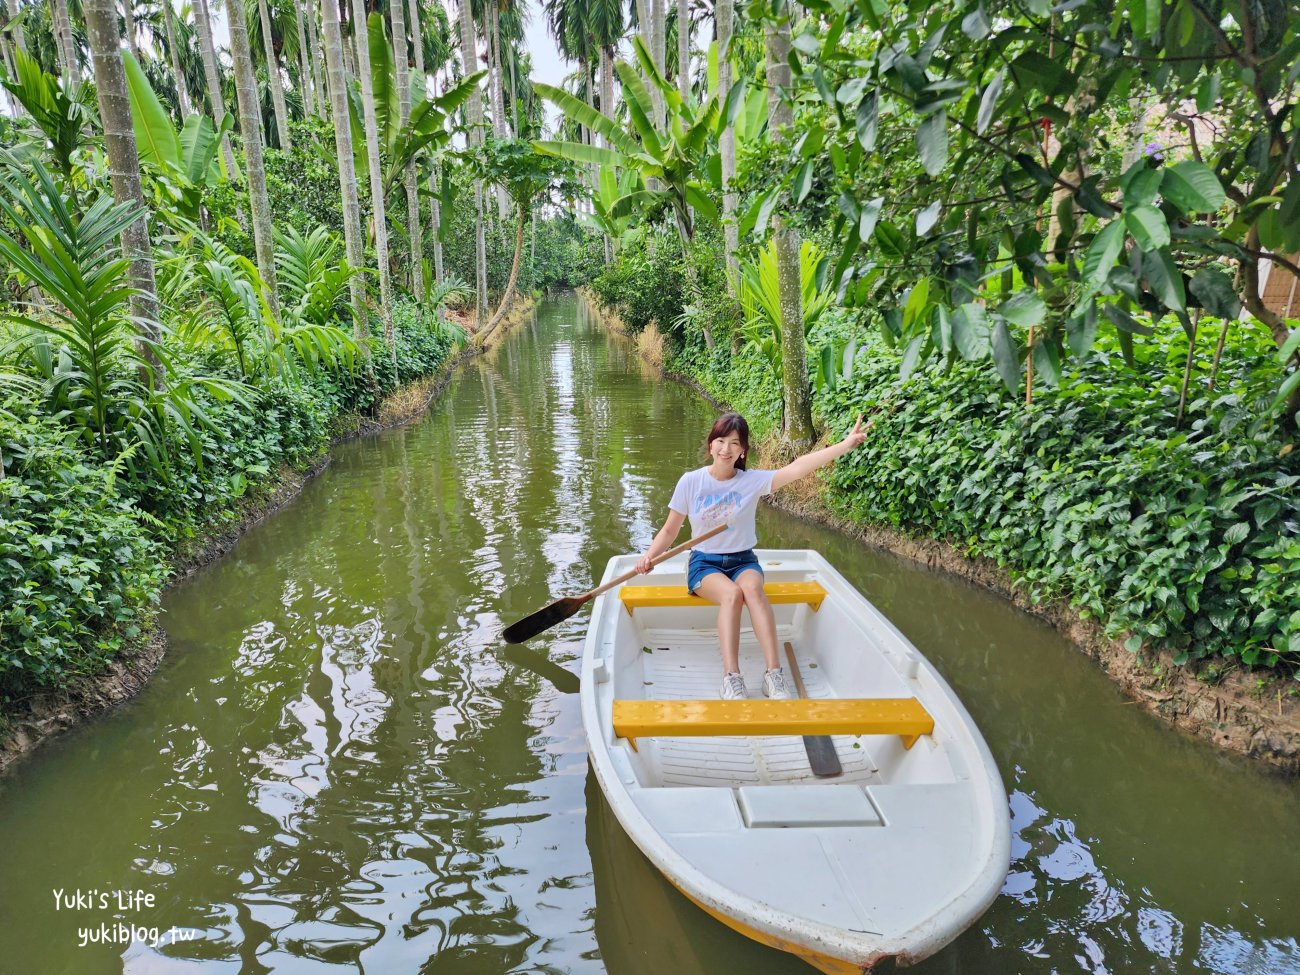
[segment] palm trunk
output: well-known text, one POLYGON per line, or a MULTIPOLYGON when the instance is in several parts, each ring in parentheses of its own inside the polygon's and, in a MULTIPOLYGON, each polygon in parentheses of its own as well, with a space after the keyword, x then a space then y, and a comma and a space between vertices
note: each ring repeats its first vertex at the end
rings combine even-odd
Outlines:
MULTIPOLYGON (((80 85, 81 77, 66 0, 52 0, 57 46, 60 56, 61 66, 74 87, 80 85)), ((116 14, 114 11, 114 37, 118 34, 116 23, 116 14)))
MULTIPOLYGON (((497 139, 506 139, 503 88, 500 55, 499 20, 499 8, 497 0, 488 0, 489 23, 490 29, 488 33, 489 49, 489 91, 492 105, 493 125, 493 133, 497 139)), ((495 187, 498 209, 498 219, 504 223, 509 214, 510 201, 504 186, 495 187)))
POLYGON ((485 346, 489 336, 509 310, 513 303, 514 291, 520 269, 527 215, 524 207, 520 205, 518 215, 515 248, 510 275, 499 306, 488 325, 478 337, 479 343, 485 346))
MULTIPOLYGON (((125 73, 120 50, 120 32, 113 0, 84 0, 83 8, 93 63, 94 75, 114 198, 120 203, 134 203, 142 209, 139 215, 121 234, 122 253, 130 262, 128 276, 135 293, 130 299, 131 311, 139 326, 142 340, 156 341, 160 338, 158 301, 152 261, 152 253, 125 73)), ((155 380, 162 378, 157 372, 158 361, 149 345, 143 344, 141 356, 155 368, 155 380)))
MULTIPOLYGON (((653 62, 661 76, 666 76, 666 0, 651 0, 652 11, 653 37, 654 44, 651 53, 653 62)), ((655 106, 660 113, 656 121, 658 126, 663 127, 666 122, 666 111, 663 103, 662 92, 655 106)))
POLYGON ((688 0, 677 0, 678 54, 678 89, 681 96, 684 101, 689 98, 691 91, 690 68, 690 25, 688 0))
MULTIPOLYGON (((779 216, 773 221, 781 315, 782 372, 784 413, 782 429, 786 443, 796 449, 806 449, 814 440, 801 303, 800 244, 797 232, 788 226, 783 216, 779 216)), ((793 123, 793 112, 789 100, 791 89, 789 19, 769 22, 766 29, 768 106, 768 139, 784 142, 793 123)))
MULTIPOLYGON (((342 37, 335 0, 322 0, 322 14, 329 92, 341 189, 346 257, 351 268, 360 269, 364 267, 364 248, 361 229, 359 203, 346 90, 342 37)), ((368 337, 369 333, 363 285, 360 276, 354 275, 349 282, 354 321, 354 336, 369 357, 368 337)))
POLYGON ((242 0, 227 0, 227 10, 236 90, 251 207, 257 267, 266 288, 266 299, 276 322, 280 317, 274 258, 274 242, 270 207, 266 184, 263 157, 261 116, 246 20, 242 0))
POLYGON ((380 155, 366 23, 365 0, 353 0, 354 35, 362 100, 362 108, 367 150, 376 254, 380 280, 380 307, 384 337, 388 347, 396 385, 398 365, 392 313, 392 286, 389 260, 382 164, 380 155))
MULTIPOLYGON (((432 244, 433 248, 434 280, 436 284, 440 284, 444 279, 443 250, 440 238, 441 230, 441 217, 438 197, 434 195, 431 200, 430 213, 432 244)), ((430 188, 433 194, 437 194, 439 190, 436 169, 430 172, 430 188)))
MULTIPOLYGON (((196 29, 199 37, 201 57, 203 62, 208 94, 214 123, 219 124, 226 113, 222 91, 222 86, 215 51, 208 8, 206 0, 196 0, 194 9, 196 29)), ((235 159, 228 135, 223 135, 221 142, 221 151, 228 179, 234 179, 236 170, 235 159)))
MULTIPOLYGON (((735 189, 736 165, 735 133, 733 124, 727 124, 721 136, 721 162, 723 186, 723 219, 725 246, 725 258, 728 270, 728 291, 735 296, 733 278, 739 274, 738 253, 738 194, 735 189)), ((732 84, 732 68, 729 51, 734 19, 734 0, 717 0, 715 11, 717 26, 719 58, 719 104, 725 106, 732 84)))
MULTIPOLYGON (((288 123, 288 112, 284 97, 284 91, 272 34, 272 25, 266 0, 258 0, 258 8, 262 31, 263 45, 280 149, 287 152, 291 147, 288 123)), ((233 6, 243 0, 227 0, 228 6, 233 6)))
MULTIPOLYGON (((298 41, 299 53, 299 87, 302 99, 304 116, 313 116, 317 115, 316 100, 318 90, 314 87, 304 19, 303 10, 300 8, 295 10, 295 24, 298 41)), ((307 5, 310 9, 310 0, 307 5)))
POLYGON ((315 94, 315 100, 318 114, 322 119, 328 116, 329 96, 323 75, 325 62, 321 50, 319 29, 316 17, 314 0, 307 0, 305 7, 307 18, 308 41, 310 58, 311 78, 315 94))
POLYGON ((164 23, 167 40, 170 65, 174 75, 178 96, 179 107, 183 121, 192 112, 185 76, 181 67, 177 42, 177 33, 175 29, 175 14, 170 0, 162 0, 164 23))
MULTIPOLYGON (((476 279, 476 325, 481 327, 487 320, 487 292, 486 247, 483 223, 483 180, 475 180, 475 201, 476 223, 475 227, 476 279)), ((470 0, 460 0, 459 8, 462 54, 467 73, 472 73, 476 60, 476 49, 473 19, 470 7, 470 0)), ((467 114, 471 130, 467 138, 471 146, 481 141, 482 103, 477 88, 469 99, 467 105, 467 114)))
POLYGON ((123 27, 128 48, 136 59, 140 60, 140 55, 136 35, 133 6, 133 0, 123 0, 122 4, 123 20, 123 27))
MULTIPOLYGON (((404 178, 407 202, 407 223, 413 291, 418 301, 423 302, 425 297, 422 238, 422 225, 420 214, 415 163, 412 159, 405 165, 404 178)), ((406 129, 410 116, 410 82, 408 70, 408 45, 404 12, 402 0, 390 0, 389 9, 392 25, 393 47, 399 98, 399 116, 401 128, 406 129)))
MULTIPOLYGON (((438 199, 437 170, 436 166, 431 166, 430 170, 429 187, 432 193, 430 204, 430 227, 432 239, 434 283, 439 284, 443 279, 443 253, 440 238, 440 208, 438 199)), ((415 64, 421 88, 427 96, 428 84, 424 56, 423 33, 419 11, 418 0, 409 0, 410 28, 414 46, 415 64)))

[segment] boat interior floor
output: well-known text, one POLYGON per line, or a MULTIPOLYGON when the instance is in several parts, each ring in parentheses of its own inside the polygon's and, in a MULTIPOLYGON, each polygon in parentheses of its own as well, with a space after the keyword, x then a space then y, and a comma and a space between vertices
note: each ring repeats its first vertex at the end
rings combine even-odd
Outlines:
MULTIPOLYGON (((641 750, 653 764, 659 785, 669 787, 732 787, 797 783, 818 784, 870 784, 882 781, 868 747, 869 738, 832 735, 844 775, 825 780, 813 776, 801 736, 749 737, 659 738, 645 741, 641 750)), ((643 653, 644 698, 654 700, 718 699, 722 673, 716 630, 645 629, 642 633, 643 645, 652 652, 643 653)), ((764 658, 752 630, 742 625, 739 660, 750 698, 763 699, 764 658)), ((793 644, 808 698, 830 699, 837 696, 823 678, 821 670, 784 625, 778 628, 778 641, 782 648, 788 639, 793 644)), ((789 670, 782 649, 782 664, 789 670)))

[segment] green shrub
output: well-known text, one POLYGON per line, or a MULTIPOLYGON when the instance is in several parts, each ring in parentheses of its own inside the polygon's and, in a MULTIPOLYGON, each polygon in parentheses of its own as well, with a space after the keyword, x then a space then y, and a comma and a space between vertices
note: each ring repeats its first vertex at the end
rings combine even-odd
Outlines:
POLYGON ((153 607, 164 575, 160 547, 148 536, 130 502, 116 495, 109 470, 91 467, 85 452, 72 442, 71 436, 48 418, 14 419, 0 410, 0 441, 7 471, 0 481, 0 693, 5 700, 23 693, 33 685, 58 685, 74 675, 91 671, 139 634, 142 620, 153 607))
POLYGON ((1228 345, 1216 393, 1192 401, 1183 430, 1176 427, 1182 349, 1152 350, 1135 372, 1122 371, 1108 340, 1056 390, 1039 390, 1031 409, 1006 395, 990 365, 957 363, 948 373, 926 372, 899 383, 896 358, 874 343, 859 354, 856 376, 823 399, 822 409, 845 429, 853 414, 875 403, 886 403, 864 447, 838 462, 829 476, 838 508, 854 517, 951 540, 971 554, 992 557, 1035 601, 1062 597, 1136 650, 1144 644, 1173 650, 1179 662, 1218 654, 1247 664, 1292 669, 1300 662, 1300 618, 1296 598, 1300 574, 1300 465, 1278 426, 1262 420, 1276 378, 1269 354, 1247 336, 1228 345))

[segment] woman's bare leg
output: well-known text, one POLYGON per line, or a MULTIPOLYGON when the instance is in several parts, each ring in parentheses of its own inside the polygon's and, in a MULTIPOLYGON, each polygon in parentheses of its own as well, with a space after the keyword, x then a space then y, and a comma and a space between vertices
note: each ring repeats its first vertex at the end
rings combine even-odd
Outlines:
POLYGON ((719 605, 718 620, 719 644, 725 673, 739 673, 738 653, 741 610, 745 603, 745 596, 740 587, 721 572, 712 572, 703 579, 696 591, 699 596, 719 605))
POLYGON ((736 581, 743 594, 745 604, 748 608, 755 635, 763 652, 766 668, 770 670, 781 666, 778 648, 777 633, 773 609, 763 590, 763 576, 758 570, 748 569, 739 575, 736 581))

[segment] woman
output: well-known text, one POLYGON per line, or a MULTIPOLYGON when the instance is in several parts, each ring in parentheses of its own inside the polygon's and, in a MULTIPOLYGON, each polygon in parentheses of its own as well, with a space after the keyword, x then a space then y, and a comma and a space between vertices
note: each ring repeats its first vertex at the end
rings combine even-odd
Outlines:
POLYGON ((671 500, 669 517, 635 567, 642 573, 650 572, 653 559, 670 547, 688 515, 694 536, 725 522, 730 527, 693 548, 688 565, 688 591, 719 605, 718 630, 724 673, 720 694, 723 699, 739 699, 748 697, 738 660, 741 607, 748 607, 752 625, 765 659, 764 693, 775 700, 792 698, 778 655, 776 627, 773 611, 763 589, 763 572, 753 551, 756 540, 755 516, 759 497, 769 494, 848 453, 864 441, 871 422, 864 427, 860 415, 854 428, 840 443, 806 454, 778 470, 748 470, 744 459, 750 450, 748 425, 741 415, 729 412, 718 418, 708 435, 705 447, 712 460, 709 466, 687 472, 679 480, 671 500))

